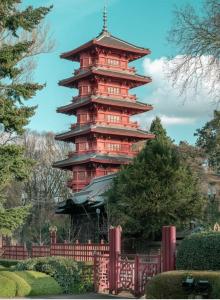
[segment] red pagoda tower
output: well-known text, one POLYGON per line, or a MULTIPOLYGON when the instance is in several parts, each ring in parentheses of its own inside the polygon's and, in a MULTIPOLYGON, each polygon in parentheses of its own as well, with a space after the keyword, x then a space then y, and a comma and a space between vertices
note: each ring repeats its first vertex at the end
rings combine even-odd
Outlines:
POLYGON ((62 54, 61 58, 80 63, 80 67, 75 71, 73 76, 60 81, 59 85, 71 88, 76 88, 79 92, 77 96, 73 98, 71 103, 58 108, 56 112, 77 116, 77 122, 71 125, 70 131, 55 136, 57 140, 74 143, 75 145, 75 151, 70 153, 66 159, 54 163, 54 167, 72 171, 73 175, 72 179, 68 182, 68 186, 75 192, 79 191, 89 184, 91 180, 95 177, 107 175, 118 171, 121 165, 128 164, 138 152, 133 150, 132 145, 139 141, 153 138, 154 136, 146 131, 140 130, 137 123, 130 120, 130 116, 148 111, 152 109, 151 105, 142 103, 137 100, 136 96, 129 93, 130 89, 152 82, 150 77, 138 75, 134 67, 129 67, 129 63, 146 55, 150 54, 150 50, 138 47, 113 36, 107 31, 106 20, 106 13, 104 13, 104 24, 103 29, 100 35, 94 39, 71 51, 62 54))

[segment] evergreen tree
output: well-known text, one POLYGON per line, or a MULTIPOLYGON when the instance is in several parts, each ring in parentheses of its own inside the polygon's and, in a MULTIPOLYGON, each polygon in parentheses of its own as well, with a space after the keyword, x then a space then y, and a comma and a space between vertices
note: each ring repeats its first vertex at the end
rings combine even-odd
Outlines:
POLYGON ((200 217, 204 203, 204 199, 200 193, 197 178, 182 158, 178 149, 167 135, 160 122, 160 118, 156 118, 151 127, 152 133, 157 134, 157 137, 146 144, 145 148, 141 151, 131 164, 125 167, 120 171, 107 195, 108 201, 108 207, 110 207, 110 222, 114 225, 122 225, 123 230, 127 235, 144 238, 154 237, 160 234, 162 225, 174 225, 179 226, 187 223, 194 218, 200 217))
POLYGON ((218 173, 220 172, 220 111, 214 111, 214 117, 211 121, 207 122, 203 128, 196 131, 195 135, 198 137, 196 142, 197 146, 204 150, 205 153, 208 159, 209 165, 212 168, 218 173))
MULTIPOLYGON (((26 105, 25 102, 34 96, 37 91, 42 89, 43 85, 29 81, 29 82, 22 80, 22 75, 24 71, 22 65, 24 59, 30 56, 35 42, 34 39, 24 39, 24 33, 32 32, 37 27, 47 14, 51 8, 41 7, 35 9, 30 6, 23 10, 19 9, 20 0, 4 0, 0 2, 0 123, 4 130, 4 134, 21 135, 24 131, 24 127, 28 124, 30 117, 34 115, 36 107, 26 105)), ((32 162, 24 157, 24 152, 22 147, 10 143, 6 144, 0 141, 0 232, 4 234, 9 234, 21 224, 28 213, 28 207, 21 207, 9 209, 5 209, 4 200, 5 200, 4 193, 5 189, 13 179, 20 180, 24 180, 30 172, 32 162)))

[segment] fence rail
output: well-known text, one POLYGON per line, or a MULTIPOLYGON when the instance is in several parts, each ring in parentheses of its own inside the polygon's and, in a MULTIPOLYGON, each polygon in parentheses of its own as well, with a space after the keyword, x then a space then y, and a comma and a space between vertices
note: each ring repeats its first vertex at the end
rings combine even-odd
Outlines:
POLYGON ((57 243, 49 245, 33 245, 30 251, 27 250, 25 246, 21 245, 9 246, 3 246, 2 251, 2 258, 9 259, 16 259, 21 260, 29 258, 55 256, 61 256, 71 258, 78 261, 90 262, 94 260, 94 254, 96 253, 100 255, 109 253, 109 245, 102 243, 98 244, 88 243, 83 244, 77 243, 73 244, 65 243, 57 243))

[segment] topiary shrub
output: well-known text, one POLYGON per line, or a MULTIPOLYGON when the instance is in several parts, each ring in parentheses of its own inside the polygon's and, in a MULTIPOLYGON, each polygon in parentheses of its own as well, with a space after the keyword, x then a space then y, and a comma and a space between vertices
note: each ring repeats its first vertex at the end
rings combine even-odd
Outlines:
POLYGON ((16 292, 15 296, 26 296, 30 294, 31 288, 29 284, 22 278, 18 276, 18 275, 13 272, 7 271, 1 271, 1 276, 3 276, 8 278, 12 280, 16 285, 16 292))
MULTIPOLYGON (((208 280, 210 283, 212 288, 210 293, 209 298, 214 299, 220 299, 220 272, 204 271, 171 271, 169 272, 162 273, 154 277, 147 283, 146 288, 146 298, 149 299, 187 299, 188 295, 182 287, 182 281, 185 280, 188 275, 192 275, 195 280, 208 280)), ((190 294, 194 297, 195 295, 190 294)))
POLYGON ((43 295, 41 296, 52 295, 56 295, 61 294, 63 293, 62 289, 55 279, 43 273, 34 271, 18 271, 14 273, 27 282, 31 288, 31 289, 28 295, 31 296, 38 296, 43 295))
POLYGON ((61 257, 45 257, 39 258, 29 259, 21 262, 16 265, 16 270, 33 270, 45 273, 51 276, 59 283, 62 288, 64 293, 80 293, 85 292, 91 289, 91 277, 85 275, 84 268, 85 264, 74 261, 74 260, 61 257))
POLYGON ((192 234, 184 239, 181 243, 178 249, 177 256, 176 265, 177 269, 182 270, 220 270, 220 255, 219 257, 220 249, 220 232, 202 232, 200 233, 196 233, 192 234))
POLYGON ((0 297, 15 297, 16 295, 16 283, 12 280, 8 278, 3 276, 0 273, 0 297))

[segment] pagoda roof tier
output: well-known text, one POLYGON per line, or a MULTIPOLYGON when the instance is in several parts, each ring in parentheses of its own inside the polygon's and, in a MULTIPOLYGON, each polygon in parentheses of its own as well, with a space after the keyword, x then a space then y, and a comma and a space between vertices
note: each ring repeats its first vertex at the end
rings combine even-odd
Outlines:
POLYGON ((95 49, 98 47, 110 49, 119 52, 123 51, 130 55, 129 56, 129 61, 131 61, 147 55, 151 53, 150 49, 139 47, 133 44, 127 42, 114 36, 107 32, 104 32, 94 39, 93 39, 79 47, 73 50, 63 53, 62 53, 60 57, 68 60, 75 61, 79 61, 80 57, 80 53, 86 50, 95 49))
POLYGON ((143 103, 138 101, 134 102, 129 99, 121 99, 121 100, 113 98, 108 97, 94 96, 87 96, 89 97, 78 98, 73 102, 67 105, 59 107, 57 110, 58 113, 63 113, 69 115, 75 114, 77 109, 92 103, 105 105, 117 107, 121 107, 129 109, 131 109, 131 115, 144 112, 149 111, 153 109, 152 105, 143 103))
POLYGON ((96 208, 104 205, 106 199, 105 197, 105 193, 111 186, 113 180, 117 175, 117 173, 112 173, 114 174, 111 174, 99 177, 95 177, 88 186, 84 187, 81 191, 73 193, 73 194, 70 198, 65 201, 58 203, 56 210, 56 214, 75 214, 79 213, 80 207, 82 212, 86 211, 85 210, 85 205, 87 211, 93 210, 95 212, 96 208))
POLYGON ((123 155, 113 155, 94 153, 89 153, 87 154, 74 154, 73 156, 63 160, 55 162, 53 165, 53 167, 70 170, 72 166, 77 165, 92 163, 101 163, 115 165, 127 164, 132 161, 132 157, 123 155))
POLYGON ((132 82, 132 88, 148 83, 152 81, 150 77, 140 75, 136 74, 131 74, 126 72, 112 71, 100 68, 93 68, 95 67, 88 69, 84 70, 80 70, 80 72, 76 75, 63 80, 59 81, 59 85, 72 88, 76 88, 77 86, 78 81, 82 79, 94 76, 100 76, 101 78, 105 77, 112 78, 123 81, 126 80, 132 82))
POLYGON ((146 131, 141 130, 136 128, 132 128, 107 126, 103 126, 91 124, 88 125, 78 126, 67 132, 56 135, 55 138, 57 140, 69 142, 74 142, 74 138, 78 136, 81 136, 93 133, 96 134, 108 135, 115 136, 135 138, 139 140, 142 139, 151 139, 155 137, 154 134, 149 133, 146 131))

